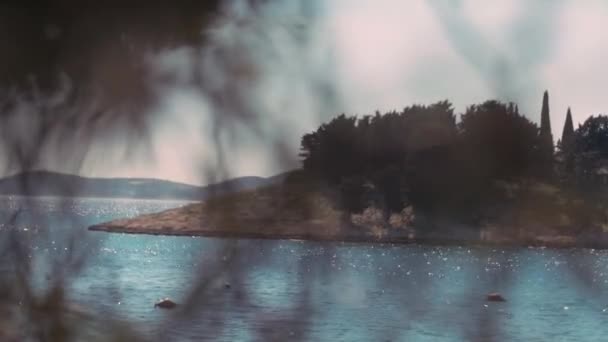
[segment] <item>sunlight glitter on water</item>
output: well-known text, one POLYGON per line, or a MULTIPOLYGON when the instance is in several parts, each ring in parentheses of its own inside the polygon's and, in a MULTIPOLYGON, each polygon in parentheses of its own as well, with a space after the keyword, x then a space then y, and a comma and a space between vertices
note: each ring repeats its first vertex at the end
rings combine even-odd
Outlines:
MULTIPOLYGON (((608 332, 606 324, 608 253, 596 250, 507 249, 307 242, 303 241, 238 240, 113 234, 85 231, 87 225, 122 216, 167 209, 180 203, 98 200, 76 200, 69 206, 49 203, 29 207, 15 225, 29 228, 21 233, 35 236, 37 229, 50 225, 48 232, 33 240, 30 254, 38 271, 37 284, 43 288, 53 261, 65 258, 72 247, 92 250, 82 271, 72 277, 70 297, 102 317, 114 317, 145 328, 153 337, 170 332, 174 340, 252 340, 272 329, 281 338, 303 336, 312 341, 428 340, 439 341, 458 341, 490 336, 510 340, 601 340, 608 332), (160 298, 170 297, 181 303, 191 291, 192 285, 214 272, 214 264, 228 261, 224 268, 237 271, 220 273, 206 290, 205 305, 197 309, 196 314, 178 325, 179 329, 169 323, 171 315, 153 308, 153 303, 160 298), (498 291, 508 299, 506 303, 486 303, 485 294, 498 291), (65 234, 75 231, 81 233, 77 246, 66 245, 65 234), (226 246, 237 250, 236 258, 227 260, 226 246)), ((20 207, 14 203, 4 208, 20 207)))

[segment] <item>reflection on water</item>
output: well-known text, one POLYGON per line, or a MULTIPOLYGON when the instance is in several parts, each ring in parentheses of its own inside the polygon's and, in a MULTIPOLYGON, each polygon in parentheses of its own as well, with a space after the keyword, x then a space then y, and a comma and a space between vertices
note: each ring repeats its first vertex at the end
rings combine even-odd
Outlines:
MULTIPOLYGON (((34 234, 43 221, 52 225, 47 238, 33 241, 30 251, 39 287, 52 278, 49 260, 59 260, 72 248, 63 244, 62 234, 76 230, 83 232, 77 244, 94 250, 81 273, 71 283, 70 299, 101 317, 110 316, 133 323, 138 330, 151 339, 192 340, 258 340, 262 339, 328 341, 398 341, 523 340, 527 341, 568 340, 602 340, 608 332, 608 299, 604 293, 608 282, 608 252, 592 250, 508 249, 303 242, 299 241, 235 240, 205 238, 111 234, 85 231, 87 225, 121 216, 131 216, 185 204, 181 202, 83 199, 66 203, 52 198, 28 203, 20 213, 15 225, 26 234, 34 234), (167 296, 182 304, 196 282, 227 260, 231 263, 221 266, 239 271, 219 273, 205 289, 206 296, 203 305, 187 315, 152 308, 154 301, 167 296), (484 300, 485 293, 499 291, 508 299, 506 303, 489 303, 484 300), (227 252, 227 243, 238 251, 233 259, 227 252)), ((4 200, 2 215, 6 218, 19 206, 19 199, 4 200)), ((14 228, 5 225, 3 232, 14 228)))

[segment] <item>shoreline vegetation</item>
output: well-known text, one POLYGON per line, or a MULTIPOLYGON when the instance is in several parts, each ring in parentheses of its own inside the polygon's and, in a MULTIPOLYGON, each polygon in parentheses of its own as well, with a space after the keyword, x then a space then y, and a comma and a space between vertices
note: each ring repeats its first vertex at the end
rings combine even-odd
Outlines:
POLYGON ((258 188, 226 193, 176 209, 98 224, 88 228, 94 231, 172 235, 357 242, 511 246, 608 248, 608 116, 591 116, 575 130, 569 108, 561 139, 554 146, 550 123, 548 93, 544 92, 540 127, 526 118, 514 103, 504 104, 493 100, 468 107, 457 122, 451 103, 444 101, 427 106, 413 105, 402 110, 360 117, 341 115, 301 138, 302 168, 288 173, 278 182, 258 188))

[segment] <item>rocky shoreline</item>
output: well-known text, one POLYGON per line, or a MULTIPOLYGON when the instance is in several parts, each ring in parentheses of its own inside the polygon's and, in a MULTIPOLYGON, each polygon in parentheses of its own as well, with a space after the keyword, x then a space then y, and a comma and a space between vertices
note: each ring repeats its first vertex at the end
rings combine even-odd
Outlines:
POLYGON ((303 240, 340 242, 486 246, 573 248, 590 248, 603 249, 608 248, 608 230, 598 223, 594 229, 575 229, 578 221, 565 218, 561 215, 552 214, 548 220, 532 210, 532 216, 527 205, 515 209, 504 206, 494 218, 481 220, 478 224, 462 224, 448 217, 430 216, 414 212, 411 206, 406 207, 400 212, 387 215, 380 209, 372 207, 367 208, 360 213, 348 214, 337 209, 328 195, 305 186, 293 185, 278 185, 250 191, 244 191, 156 213, 143 215, 129 219, 120 219, 91 226, 88 230, 118 233, 159 235, 198 236, 223 238, 303 240))
POLYGON ((543 236, 532 239, 462 239, 450 237, 441 237, 435 236, 421 237, 393 236, 377 237, 351 234, 343 235, 326 235, 310 233, 302 234, 286 234, 276 233, 272 234, 264 233, 229 231, 207 231, 199 229, 184 229, 178 230, 167 228, 152 229, 136 228, 131 228, 124 226, 100 224, 88 227, 90 231, 114 233, 155 235, 201 237, 215 238, 277 240, 295 240, 323 242, 364 243, 433 245, 439 246, 500 247, 541 248, 579 248, 608 249, 608 244, 604 243, 605 238, 595 239, 588 237, 580 239, 570 236, 547 237, 543 236))

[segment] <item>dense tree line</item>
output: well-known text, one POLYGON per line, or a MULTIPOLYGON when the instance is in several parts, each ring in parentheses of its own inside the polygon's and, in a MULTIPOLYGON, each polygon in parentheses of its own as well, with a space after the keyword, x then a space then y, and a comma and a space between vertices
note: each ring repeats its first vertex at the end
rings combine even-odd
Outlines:
POLYGON ((604 115, 590 116, 582 125, 580 125, 574 133, 575 152, 578 154, 588 153, 593 152, 604 158, 608 157, 608 116, 604 115))
MULTIPOLYGON (((301 156, 305 172, 338 192, 343 209, 353 212, 359 211, 371 205, 384 209, 387 213, 401 210, 405 205, 414 204, 418 209, 434 212, 440 211, 462 213, 483 203, 491 202, 496 181, 514 181, 529 179, 544 182, 555 182, 553 169, 582 185, 581 178, 597 182, 603 159, 608 161, 608 116, 592 116, 574 131, 569 110, 562 139, 558 143, 558 150, 554 156, 552 144, 538 126, 523 115, 515 104, 492 100, 470 106, 457 118, 450 102, 443 101, 428 105, 412 105, 401 110, 358 117, 343 114, 322 125, 314 132, 304 135, 301 141, 301 156), (560 170, 555 164, 566 165, 560 170)), ((545 94, 543 110, 548 117, 548 107, 545 94)))
POLYGON ((493 180, 533 176, 538 175, 539 127, 519 113, 517 105, 491 101, 468 107, 457 122, 452 104, 446 100, 429 105, 413 105, 397 111, 360 117, 341 115, 319 127, 316 131, 304 136, 301 143, 301 154, 304 169, 315 177, 340 190, 342 202, 346 210, 357 211, 371 204, 385 208, 388 212, 400 210, 407 203, 414 203, 420 208, 431 210, 444 210, 459 209, 474 204, 487 196, 487 185, 493 180))

